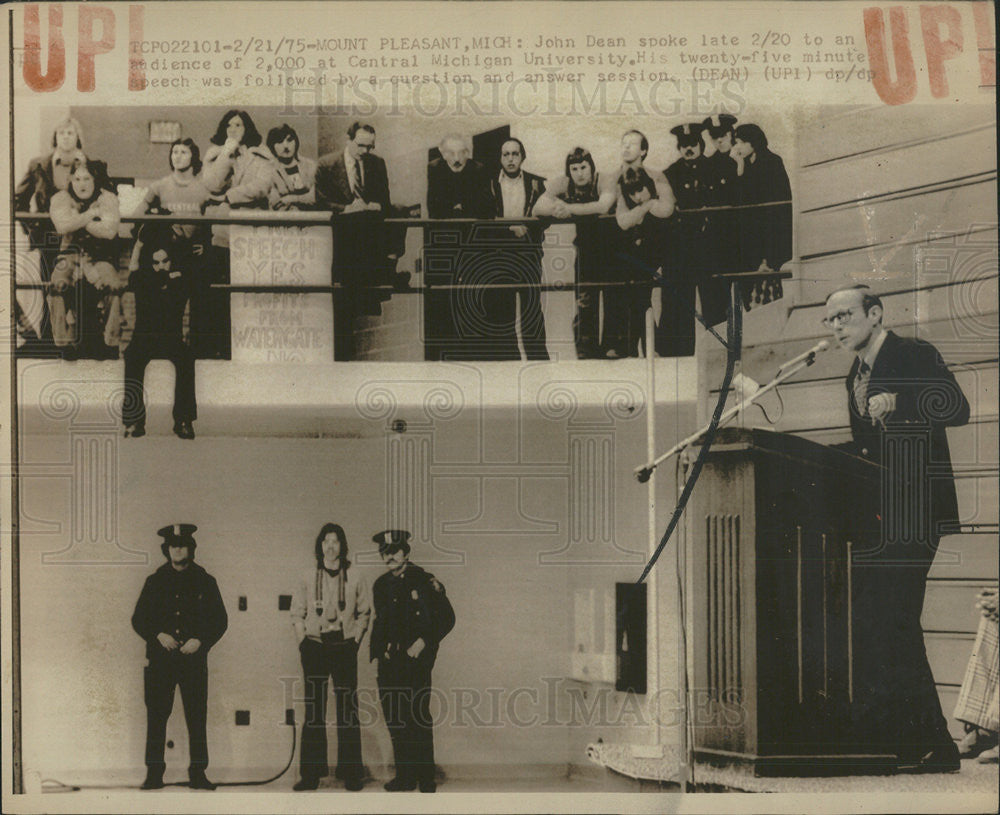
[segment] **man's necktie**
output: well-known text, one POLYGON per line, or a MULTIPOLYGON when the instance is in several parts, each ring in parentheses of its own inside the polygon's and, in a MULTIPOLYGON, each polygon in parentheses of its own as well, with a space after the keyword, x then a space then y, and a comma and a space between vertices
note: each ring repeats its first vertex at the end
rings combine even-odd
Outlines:
POLYGON ((871 372, 871 368, 866 362, 862 361, 858 369, 853 386, 853 394, 854 402, 858 415, 866 418, 868 414, 867 405, 867 393, 871 372))
POLYGON ((352 178, 355 196, 359 198, 363 198, 363 186, 362 181, 360 161, 354 161, 352 168, 352 178))

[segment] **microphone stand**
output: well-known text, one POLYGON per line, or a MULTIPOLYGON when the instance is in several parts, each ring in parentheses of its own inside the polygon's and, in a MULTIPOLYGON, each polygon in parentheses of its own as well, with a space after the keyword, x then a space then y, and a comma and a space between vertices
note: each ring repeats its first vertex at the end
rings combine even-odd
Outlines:
MULTIPOLYGON (((814 348, 803 358, 788 367, 782 366, 776 376, 768 383, 733 407, 723 412, 719 419, 718 426, 722 425, 754 403, 759 397, 773 390, 803 369, 810 366, 815 362, 816 354, 826 348, 814 348)), ((665 453, 643 466, 635 469, 634 474, 640 483, 645 483, 650 477, 655 468, 690 445, 698 441, 709 430, 709 425, 705 425, 694 433, 676 444, 665 453)))

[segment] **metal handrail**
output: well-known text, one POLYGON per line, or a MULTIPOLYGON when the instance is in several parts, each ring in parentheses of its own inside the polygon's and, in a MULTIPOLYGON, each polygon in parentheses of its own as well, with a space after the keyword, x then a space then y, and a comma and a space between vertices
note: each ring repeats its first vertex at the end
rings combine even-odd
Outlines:
MULTIPOLYGON (((360 215, 379 216, 379 211, 364 211, 353 213, 338 213, 328 210, 297 210, 294 215, 274 210, 264 210, 246 209, 241 212, 256 214, 222 215, 186 214, 182 215, 140 214, 119 217, 122 223, 160 222, 185 224, 190 223, 254 225, 268 224, 289 225, 320 225, 333 223, 360 215)), ((563 219, 547 216, 537 216, 510 218, 428 218, 386 217, 380 219, 381 223, 419 227, 480 224, 484 225, 501 223, 513 225, 530 223, 561 224, 575 223, 583 218, 611 219, 616 217, 614 212, 595 216, 580 216, 563 219)), ((723 205, 694 208, 675 207, 674 213, 692 215, 716 212, 729 212, 790 205, 794 202, 785 200, 737 205, 723 205)), ((49 213, 14 212, 16 221, 43 221, 51 219, 49 213)))
MULTIPOLYGON (((234 293, 331 293, 347 290, 381 291, 399 294, 419 293, 431 290, 439 292, 473 290, 522 290, 528 288, 541 291, 567 292, 582 288, 655 287, 664 282, 651 278, 646 280, 573 281, 550 283, 448 283, 425 285, 348 285, 337 283, 327 285, 251 284, 213 283, 207 288, 234 293)), ((119 217, 121 223, 203 224, 208 225, 334 226, 341 220, 348 222, 357 215, 376 217, 380 214, 373 211, 346 214, 323 210, 297 211, 293 214, 268 210, 246 210, 246 214, 233 215, 175 214, 139 214, 119 217)), ((540 224, 570 224, 591 216, 563 219, 533 216, 518 218, 379 218, 379 223, 412 227, 540 224)), ((787 205, 792 201, 777 201, 758 205, 711 207, 695 209, 675 209, 677 213, 690 214, 766 206, 787 205)), ((38 222, 49 220, 48 213, 15 212, 15 221, 38 222)), ((50 284, 42 282, 16 282, 16 288, 22 290, 47 290, 50 284)), ((470 251, 483 251, 503 248, 501 243, 469 246, 470 251)), ((614 213, 596 216, 599 220, 615 218, 614 213)), ((783 277, 791 277, 790 273, 774 273, 783 277)))

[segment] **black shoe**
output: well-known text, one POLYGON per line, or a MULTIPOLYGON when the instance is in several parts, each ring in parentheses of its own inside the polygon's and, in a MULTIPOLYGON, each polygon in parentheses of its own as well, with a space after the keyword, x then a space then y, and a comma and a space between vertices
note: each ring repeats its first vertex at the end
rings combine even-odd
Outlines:
POLYGON ((150 770, 141 786, 140 789, 147 790, 161 789, 165 786, 163 779, 163 773, 150 770))
POLYGON ((294 791, 310 791, 318 789, 319 783, 319 778, 302 778, 292 786, 294 791))
POLYGON ((960 758, 975 758, 985 751, 989 750, 996 747, 998 742, 997 734, 976 727, 972 727, 958 744, 959 754, 960 758))
POLYGON ((415 781, 403 779, 398 776, 384 784, 384 789, 389 792, 406 791, 412 791, 416 789, 417 785, 415 781))
POLYGON ((421 781, 419 784, 419 791, 422 793, 435 793, 437 787, 435 781, 431 780, 432 781, 421 781))
POLYGON ((192 423, 188 421, 178 421, 174 423, 173 431, 179 438, 188 440, 196 438, 193 428, 192 423))
POLYGON ((215 790, 217 785, 210 781, 203 772, 193 772, 189 774, 189 787, 193 789, 206 790, 215 790))
POLYGON ((364 783, 360 777, 349 777, 345 779, 345 789, 349 791, 359 791, 363 789, 364 783))
POLYGON ((916 761, 903 761, 897 767, 897 772, 907 774, 944 773, 958 772, 962 766, 957 747, 954 743, 950 744, 932 749, 916 761))
POLYGON ((129 437, 136 438, 143 437, 146 433, 145 425, 142 423, 135 423, 137 424, 125 425, 124 437, 129 438, 129 437))

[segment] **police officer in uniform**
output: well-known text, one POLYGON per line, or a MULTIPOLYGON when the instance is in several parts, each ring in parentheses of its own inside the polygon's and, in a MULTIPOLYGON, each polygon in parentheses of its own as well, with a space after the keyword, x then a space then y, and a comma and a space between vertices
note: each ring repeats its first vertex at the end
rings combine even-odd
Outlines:
POLYGON ((157 530, 163 541, 161 549, 167 561, 146 579, 132 618, 133 629, 146 641, 147 664, 144 674, 145 702, 147 709, 146 764, 148 773, 141 789, 163 788, 166 725, 173 705, 175 686, 180 688, 190 747, 189 787, 211 791, 215 786, 205 775, 208 759, 206 730, 207 686, 207 653, 226 631, 228 619, 216 580, 194 561, 196 525, 176 524, 157 530))
MULTIPOLYGON (((710 274, 739 271, 739 236, 736 215, 733 211, 713 211, 707 215, 705 235, 705 273, 698 283, 701 312, 707 324, 713 325, 726 320, 729 300, 728 285, 724 282, 710 280, 710 274)), ((737 117, 723 113, 706 118, 702 123, 705 137, 713 143, 716 151, 704 159, 705 204, 711 207, 733 206, 736 202, 737 184, 737 163, 730 155, 737 117)))
MULTIPOLYGON (((695 324, 695 287, 704 274, 706 249, 705 232, 707 221, 705 213, 675 212, 670 221, 668 262, 662 294, 662 311, 657 333, 657 352, 662 356, 688 356, 694 354, 695 324)), ((696 210, 706 206, 705 164, 700 124, 684 124, 672 128, 670 132, 675 136, 680 157, 663 172, 677 201, 677 210, 696 210)))
POLYGON ((380 699, 392 742, 396 776, 384 785, 387 791, 411 791, 419 787, 421 792, 435 792, 433 738, 429 703, 432 670, 440 641, 455 625, 455 615, 441 582, 409 560, 409 532, 401 530, 386 530, 372 537, 388 570, 373 584, 373 603, 375 615, 370 642, 370 660, 378 660, 378 682, 380 699))

